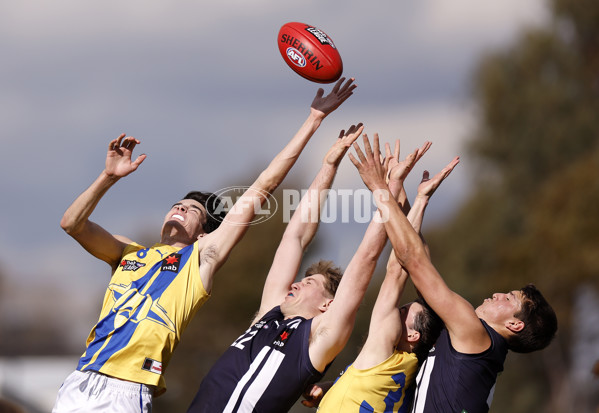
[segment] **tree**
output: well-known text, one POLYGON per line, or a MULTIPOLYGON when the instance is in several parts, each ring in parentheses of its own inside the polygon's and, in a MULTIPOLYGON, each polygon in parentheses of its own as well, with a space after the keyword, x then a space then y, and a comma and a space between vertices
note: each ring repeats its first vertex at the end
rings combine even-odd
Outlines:
POLYGON ((451 223, 427 237, 436 263, 452 287, 476 303, 493 292, 518 288, 529 282, 534 282, 554 306, 559 318, 559 336, 547 350, 530 355, 509 355, 504 375, 499 378, 492 411, 538 411, 561 412, 580 405, 574 388, 569 397, 567 391, 570 347, 576 335, 572 325, 572 309, 578 286, 584 283, 599 289, 599 216, 596 205, 599 200, 599 183, 595 176, 599 168, 599 25, 599 3, 591 0, 553 0, 552 7, 555 18, 548 27, 528 30, 510 48, 487 55, 481 62, 473 82, 474 97, 480 108, 479 125, 471 140, 470 151, 478 160, 479 180, 473 193, 451 223))

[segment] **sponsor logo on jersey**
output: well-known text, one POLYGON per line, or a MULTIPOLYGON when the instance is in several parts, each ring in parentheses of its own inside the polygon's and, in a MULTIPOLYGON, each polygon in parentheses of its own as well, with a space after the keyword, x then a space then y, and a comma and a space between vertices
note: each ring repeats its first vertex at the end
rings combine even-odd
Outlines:
POLYGON ((149 358, 146 358, 143 363, 142 368, 144 370, 149 371, 153 373, 160 374, 162 374, 163 371, 162 366, 162 362, 157 361, 149 358))
POLYGON ((179 271, 180 264, 181 260, 181 254, 179 254, 173 253, 168 256, 162 261, 161 270, 162 271, 170 271, 176 273, 180 272, 179 271))
POLYGON ((127 260, 123 259, 120 264, 122 271, 136 271, 140 268, 144 267, 147 264, 132 260, 127 260))

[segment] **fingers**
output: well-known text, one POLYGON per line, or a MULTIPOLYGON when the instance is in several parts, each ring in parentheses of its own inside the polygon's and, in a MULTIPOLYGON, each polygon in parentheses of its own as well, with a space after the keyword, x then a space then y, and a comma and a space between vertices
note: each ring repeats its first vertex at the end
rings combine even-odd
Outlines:
POLYGON ((345 77, 341 77, 336 83, 333 88, 331 93, 335 93, 335 94, 339 91, 341 86, 345 79, 345 77))
POLYGON ((391 158, 391 151, 390 146, 388 142, 386 142, 385 145, 385 157, 387 158, 391 158))
POLYGON ((450 163, 431 179, 428 171, 424 171, 421 183, 422 187, 419 186, 418 193, 430 197, 444 180, 453 170, 459 162, 459 157, 455 157, 450 163))
POLYGON ((353 83, 355 78, 350 78, 346 83, 342 85, 342 84, 345 79, 343 76, 336 84, 331 93, 337 95, 340 100, 345 100, 353 94, 353 90, 358 86, 353 83))
POLYGON ((442 179, 445 179, 452 172, 455 167, 459 162, 459 156, 457 156, 438 174, 442 175, 442 179))
POLYGON ((417 150, 417 157, 416 161, 420 160, 423 156, 430 148, 432 146, 432 142, 428 141, 426 141, 423 145, 422 147, 417 150))
POLYGON ((122 139, 127 135, 123 133, 124 134, 119 135, 119 137, 110 141, 109 146, 109 150, 114 149, 116 149, 120 147, 122 139))
POLYGON ((345 142, 349 147, 349 145, 353 144, 363 131, 364 128, 361 122, 356 126, 352 125, 348 131, 346 135, 346 142, 345 142))
MULTIPOLYGON (((353 165, 357 168, 359 168, 361 164, 360 163, 353 155, 354 154, 350 153, 349 154, 348 156, 353 165)), ((355 147, 354 148, 355 150, 355 147)))
POLYGON ((379 159, 380 157, 380 148, 378 132, 374 134, 373 145, 373 153, 374 159, 379 159))
POLYGON ((354 133, 356 129, 362 125, 360 122, 357 126, 352 124, 348 129, 346 133, 343 135, 348 136, 354 133))
POLYGON ((371 145, 368 137, 367 134, 363 134, 363 141, 364 151, 366 156, 365 156, 363 161, 366 161, 366 157, 370 159, 374 158, 373 157, 373 153, 371 145))
POLYGON ((355 79, 353 78, 349 78, 347 82, 341 86, 341 85, 345 79, 345 76, 338 81, 333 90, 334 91, 335 91, 335 87, 339 93, 345 93, 353 91, 357 86, 358 85, 353 84, 353 83, 355 79))
POLYGON ((109 144, 109 150, 115 150, 120 148, 124 148, 132 151, 137 144, 141 144, 139 140, 130 136, 125 138, 126 134, 122 134, 117 138, 112 140, 109 144))
MULTIPOLYGON (((359 146, 357 142, 353 142, 353 147, 359 160, 359 162, 356 160, 357 161, 353 164, 357 166, 362 163, 366 163, 366 157, 359 146)), ((367 138, 365 133, 364 136, 367 142, 367 138)), ((352 156, 350 152, 350 160, 352 156)))
POLYGON ((133 165, 134 169, 137 169, 142 162, 146 159, 147 155, 146 154, 142 154, 137 157, 137 159, 133 162, 132 163, 132 167, 133 165))

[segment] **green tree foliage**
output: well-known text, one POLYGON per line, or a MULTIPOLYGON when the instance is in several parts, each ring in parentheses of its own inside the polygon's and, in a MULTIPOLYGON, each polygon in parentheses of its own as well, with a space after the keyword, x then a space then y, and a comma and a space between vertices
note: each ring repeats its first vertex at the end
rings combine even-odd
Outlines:
POLYGON ((476 304, 495 291, 508 291, 532 281, 540 288, 558 312, 559 328, 557 340, 546 350, 530 355, 510 355, 503 375, 499 380, 492 411, 528 412, 532 411, 567 412, 571 401, 564 397, 571 344, 576 335, 572 328, 572 307, 579 285, 599 286, 599 215, 597 207, 599 199, 599 144, 599 2, 592 0, 553 0, 555 19, 547 28, 528 30, 511 48, 488 55, 482 60, 474 80, 474 94, 480 110, 480 122, 470 144, 471 153, 479 160, 478 185, 453 222, 428 237, 433 259, 451 287, 476 304))

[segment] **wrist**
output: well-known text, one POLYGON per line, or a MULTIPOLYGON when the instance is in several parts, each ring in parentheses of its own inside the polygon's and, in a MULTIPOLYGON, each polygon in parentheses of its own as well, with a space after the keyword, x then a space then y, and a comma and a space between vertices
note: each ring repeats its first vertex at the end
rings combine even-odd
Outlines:
POLYGON ((310 108, 310 113, 308 117, 310 120, 319 124, 323 121, 326 116, 327 115, 323 112, 319 110, 312 108, 310 108))
POLYGON ((117 182, 117 181, 121 178, 113 174, 109 173, 105 170, 103 170, 100 175, 100 177, 99 177, 101 181, 111 185, 117 182))
POLYGON ((430 195, 418 194, 417 194, 415 198, 415 201, 420 201, 426 203, 428 203, 430 198, 430 195))

